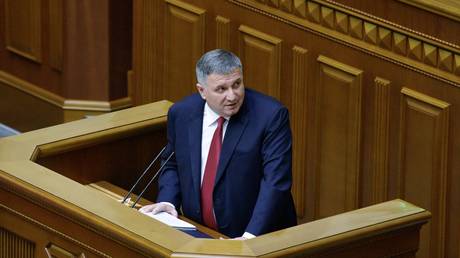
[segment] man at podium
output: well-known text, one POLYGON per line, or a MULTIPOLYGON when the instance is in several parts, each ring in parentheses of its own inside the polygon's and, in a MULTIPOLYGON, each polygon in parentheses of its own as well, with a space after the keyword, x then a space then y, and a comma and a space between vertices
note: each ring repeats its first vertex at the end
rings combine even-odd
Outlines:
POLYGON ((198 92, 174 104, 168 112, 168 141, 167 152, 175 154, 166 164, 159 180, 159 191, 157 203, 143 207, 141 212, 156 212, 165 211, 177 217, 177 210, 181 210, 186 217, 216 230, 232 238, 244 239, 296 225, 296 214, 291 193, 292 178, 291 165, 291 134, 288 111, 283 105, 276 100, 253 90, 245 89, 243 82, 243 69, 240 59, 229 51, 218 49, 205 53, 196 64, 197 88, 198 92))

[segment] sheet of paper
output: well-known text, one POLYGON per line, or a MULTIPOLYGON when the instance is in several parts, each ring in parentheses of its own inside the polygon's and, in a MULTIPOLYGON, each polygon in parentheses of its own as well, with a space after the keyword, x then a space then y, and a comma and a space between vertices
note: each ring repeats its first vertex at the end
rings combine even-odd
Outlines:
POLYGON ((195 226, 185 221, 175 217, 166 212, 162 212, 155 214, 154 214, 150 212, 148 213, 142 213, 144 214, 158 220, 159 221, 172 227, 180 229, 186 229, 195 230, 196 228, 195 226))

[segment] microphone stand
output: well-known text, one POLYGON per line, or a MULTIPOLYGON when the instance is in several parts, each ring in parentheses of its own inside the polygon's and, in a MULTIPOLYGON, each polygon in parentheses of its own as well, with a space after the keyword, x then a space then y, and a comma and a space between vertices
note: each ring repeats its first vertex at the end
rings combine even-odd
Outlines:
POLYGON ((142 191, 138 196, 134 203, 132 204, 131 208, 134 208, 135 206, 138 202, 146 190, 151 184, 158 175, 162 170, 163 168, 166 164, 171 158, 174 154, 174 150, 168 157, 166 160, 157 171, 155 174, 148 183, 142 191))
POLYGON ((166 148, 166 146, 164 146, 160 152, 157 155, 150 163, 140 176, 132 187, 121 202, 123 204, 125 203, 132 193, 135 188, 151 167, 156 161, 164 151, 166 148))

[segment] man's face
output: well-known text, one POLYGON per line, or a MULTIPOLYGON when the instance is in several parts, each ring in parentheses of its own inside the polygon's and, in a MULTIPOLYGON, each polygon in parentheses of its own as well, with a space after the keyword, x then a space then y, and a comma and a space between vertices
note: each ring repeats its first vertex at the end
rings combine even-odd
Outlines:
POLYGON ((211 109, 220 115, 220 116, 229 117, 236 114, 239 110, 244 100, 244 87, 242 75, 240 69, 236 69, 231 73, 222 75, 213 73, 208 76, 206 81, 206 85, 197 84, 197 88, 202 98, 207 102, 211 109))

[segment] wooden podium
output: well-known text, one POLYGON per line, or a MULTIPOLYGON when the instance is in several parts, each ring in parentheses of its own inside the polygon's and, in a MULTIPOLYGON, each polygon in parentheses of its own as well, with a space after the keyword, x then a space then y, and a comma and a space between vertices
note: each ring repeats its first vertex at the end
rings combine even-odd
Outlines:
MULTIPOLYGON (((419 229, 431 217, 429 212, 401 200, 395 200, 289 228, 243 241, 195 238, 165 225, 115 201, 109 196, 89 185, 103 180, 122 189, 129 189, 146 165, 166 143, 166 129, 167 111, 172 103, 165 101, 150 104, 47 128, 0 140, 0 257, 130 257, 321 257, 414 257, 418 247, 419 229)), ((155 198, 156 186, 152 188, 144 197, 152 202, 155 198)))

